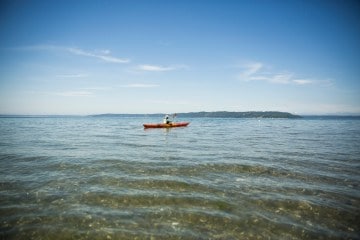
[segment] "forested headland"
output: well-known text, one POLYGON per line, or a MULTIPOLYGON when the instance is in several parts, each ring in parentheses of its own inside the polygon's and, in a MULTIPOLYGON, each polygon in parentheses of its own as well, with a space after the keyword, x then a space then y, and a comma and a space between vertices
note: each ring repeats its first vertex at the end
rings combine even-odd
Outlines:
MULTIPOLYGON (((220 111, 210 112, 206 112, 201 112, 178 113, 176 113, 176 117, 186 118, 184 117, 191 118, 301 118, 301 116, 292 114, 287 112, 269 111, 258 111, 236 112, 220 111)), ((107 114, 91 115, 97 117, 146 117, 144 116, 151 117, 161 117, 165 115, 164 113, 158 113, 154 114, 107 114)))

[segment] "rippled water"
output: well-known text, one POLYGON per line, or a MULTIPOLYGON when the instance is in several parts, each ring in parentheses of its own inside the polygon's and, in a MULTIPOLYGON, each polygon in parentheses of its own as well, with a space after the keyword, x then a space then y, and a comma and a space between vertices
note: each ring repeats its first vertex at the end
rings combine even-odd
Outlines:
POLYGON ((193 118, 190 125, 185 128, 143 130, 142 123, 160 121, 152 118, 61 117, 55 118, 0 118, 0 239, 360 239, 360 121, 339 119, 326 120, 316 119, 283 120, 269 119, 213 119, 193 118))

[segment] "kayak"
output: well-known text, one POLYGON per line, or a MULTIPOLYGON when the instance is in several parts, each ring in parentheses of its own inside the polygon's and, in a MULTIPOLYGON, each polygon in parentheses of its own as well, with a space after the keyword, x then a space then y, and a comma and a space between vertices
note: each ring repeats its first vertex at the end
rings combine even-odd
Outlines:
POLYGON ((177 122, 175 123, 168 123, 170 124, 162 123, 153 123, 143 124, 144 128, 164 128, 181 127, 186 127, 191 122, 177 122))

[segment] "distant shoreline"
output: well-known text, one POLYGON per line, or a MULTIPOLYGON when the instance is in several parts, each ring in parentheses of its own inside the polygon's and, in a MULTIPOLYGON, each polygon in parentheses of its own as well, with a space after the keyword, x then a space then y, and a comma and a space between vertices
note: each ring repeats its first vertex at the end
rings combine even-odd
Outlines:
MULTIPOLYGON (((286 112, 272 111, 258 111, 236 112, 218 111, 210 112, 201 112, 176 113, 177 118, 264 118, 287 119, 350 119, 360 119, 360 115, 338 115, 334 114, 314 115, 297 115, 286 112)), ((78 115, 48 115, 32 115, 10 114, 0 114, 0 118, 51 118, 84 117, 148 117, 157 117, 162 118, 166 113, 140 114, 122 114, 108 113, 106 114, 78 115)))
MULTIPOLYGON (((175 115, 180 118, 184 118, 188 117, 195 118, 302 118, 301 116, 292 114, 287 112, 267 111, 262 112, 260 111, 235 112, 220 111, 210 112, 206 112, 201 112, 178 113, 175 115)), ((161 117, 165 115, 162 113, 160 114, 107 114, 91 115, 94 117, 118 117, 137 116, 141 117, 145 116, 152 117, 161 117)))

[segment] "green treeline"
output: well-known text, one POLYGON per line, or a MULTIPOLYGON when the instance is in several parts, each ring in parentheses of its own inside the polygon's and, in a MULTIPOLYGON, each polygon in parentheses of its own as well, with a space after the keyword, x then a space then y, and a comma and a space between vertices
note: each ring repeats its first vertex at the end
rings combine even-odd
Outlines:
MULTIPOLYGON (((181 113, 177 113, 177 116, 184 118, 186 117, 191 118, 301 118, 301 116, 292 114, 287 112, 269 111, 263 111, 265 112, 259 111, 237 112, 219 111, 214 112, 197 112, 181 113)), ((162 117, 165 115, 161 113, 162 114, 109 114, 91 115, 97 117, 145 117, 143 116, 152 117, 162 117)))
POLYGON ((235 112, 219 111, 215 112, 204 112, 182 113, 177 114, 181 117, 198 117, 219 118, 301 118, 301 116, 291 114, 291 113, 284 112, 270 111, 261 112, 261 111, 236 112, 235 112))

